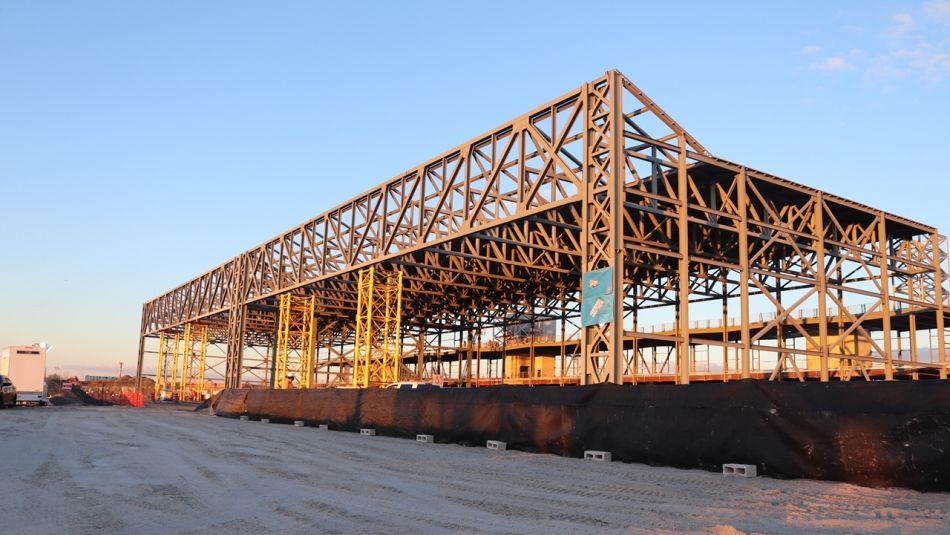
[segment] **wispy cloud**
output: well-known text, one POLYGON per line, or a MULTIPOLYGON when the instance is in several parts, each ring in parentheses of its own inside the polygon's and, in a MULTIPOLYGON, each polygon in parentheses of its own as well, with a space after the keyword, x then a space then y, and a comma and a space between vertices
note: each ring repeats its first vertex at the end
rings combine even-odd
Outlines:
MULTIPOLYGON (((867 32, 859 38, 852 39, 853 44, 861 44, 861 49, 853 48, 849 51, 832 49, 822 61, 810 64, 813 69, 828 72, 859 72, 867 83, 876 83, 887 80, 912 79, 937 84, 950 76, 950 0, 928 0, 891 13, 888 21, 876 30, 867 32)), ((819 53, 822 48, 812 44, 801 47, 801 54, 812 55, 819 53)))
POLYGON ((898 12, 893 16, 891 26, 885 31, 888 37, 886 50, 871 57, 865 71, 866 79, 873 81, 879 79, 899 79, 914 78, 925 81, 934 82, 940 81, 950 73, 950 11, 950 0, 933 0, 922 3, 913 13, 907 11, 898 12))
POLYGON ((889 30, 892 35, 899 37, 911 32, 917 27, 916 23, 911 13, 907 12, 898 12, 892 16, 892 24, 889 30))
POLYGON ((927 2, 923 5, 923 13, 929 17, 937 19, 950 19, 950 0, 935 0, 927 2))
POLYGON ((813 65, 814 68, 825 71, 844 71, 853 70, 855 67, 846 61, 845 58, 833 56, 825 58, 822 62, 813 65))
POLYGON ((901 79, 914 77, 929 81, 938 81, 950 72, 950 54, 946 50, 942 50, 927 42, 922 42, 912 46, 892 50, 873 59, 867 70, 867 75, 872 78, 896 78, 901 79))

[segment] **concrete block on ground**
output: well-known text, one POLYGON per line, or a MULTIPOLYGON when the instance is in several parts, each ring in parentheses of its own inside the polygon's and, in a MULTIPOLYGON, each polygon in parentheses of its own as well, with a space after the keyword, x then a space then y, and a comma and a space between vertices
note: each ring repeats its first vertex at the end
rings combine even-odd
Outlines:
POLYGON ((297 420, 292 424, 296 427, 304 427, 305 423, 306 422, 299 420, 297 420))
POLYGON ((248 421, 249 419, 250 418, 246 415, 240 415, 239 419, 241 420, 239 421, 248 421))
POLYGON ((488 440, 486 444, 487 449, 492 450, 500 451, 504 451, 507 449, 507 445, 505 442, 493 440, 488 440))
POLYGON ((270 419, 268 418, 263 418, 259 421, 262 423, 263 423, 267 424, 270 423, 270 419))
POLYGON ((586 450, 584 453, 584 459, 589 460, 603 462, 611 462, 612 457, 611 453, 606 451, 590 450, 586 450))
POLYGON ((327 431, 328 429, 328 425, 326 424, 321 424, 318 426, 318 430, 323 431, 327 431))
POLYGON ((434 437, 433 435, 423 434, 417 434, 416 437, 416 441, 422 443, 434 443, 434 437))
POLYGON ((722 469, 724 475, 732 475, 741 477, 752 478, 757 477, 757 468, 755 465, 747 464, 742 464, 731 463, 727 464, 724 464, 722 469))
POLYGON ((369 428, 365 428, 360 430, 360 434, 363 436, 376 436, 376 430, 374 429, 369 428))

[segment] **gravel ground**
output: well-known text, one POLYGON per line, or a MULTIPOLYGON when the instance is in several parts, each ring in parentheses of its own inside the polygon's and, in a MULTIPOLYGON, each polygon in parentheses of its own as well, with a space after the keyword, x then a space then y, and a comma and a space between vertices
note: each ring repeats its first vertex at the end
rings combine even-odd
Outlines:
POLYGON ((903 489, 871 489, 844 484, 802 480, 744 479, 700 471, 585 461, 578 459, 421 442, 219 418, 169 407, 138 409, 103 407, 59 407, 0 410, 0 457, 5 474, 2 486, 8 503, 0 514, 0 531, 7 533, 263 534, 322 533, 637 533, 694 532, 725 534, 742 533, 947 533, 950 529, 950 494, 917 492, 903 489))

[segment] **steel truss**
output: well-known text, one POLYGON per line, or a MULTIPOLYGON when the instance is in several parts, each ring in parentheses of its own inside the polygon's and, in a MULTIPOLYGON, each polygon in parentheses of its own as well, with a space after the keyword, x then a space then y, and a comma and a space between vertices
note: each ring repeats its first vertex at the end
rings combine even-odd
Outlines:
POLYGON ((315 298, 315 385, 341 384, 352 370, 360 291, 359 271, 370 267, 403 274, 404 299, 401 332, 410 341, 401 358, 420 378, 448 370, 462 384, 486 384, 487 378, 471 371, 485 357, 492 374, 508 349, 506 332, 514 318, 579 324, 582 271, 613 267, 612 321, 576 330, 577 336, 529 344, 532 361, 557 346, 557 383, 729 380, 736 378, 846 380, 855 377, 894 379, 930 374, 947 379, 945 315, 948 299, 946 243, 935 228, 715 157, 621 73, 614 71, 438 156, 144 304, 138 373, 148 340, 177 332, 190 321, 212 324, 215 343, 226 344, 225 383, 231 387, 271 381, 282 294, 315 298), (919 347, 924 338, 931 341, 927 359, 919 347), (500 333, 502 348, 492 346, 500 333))
POLYGON ((354 348, 352 385, 355 387, 383 386, 400 381, 400 375, 402 348, 402 331, 401 327, 403 275, 402 271, 386 274, 377 272, 375 268, 371 267, 359 272, 355 339, 354 348))
POLYGON ((298 388, 309 388, 313 385, 314 369, 315 338, 317 327, 316 296, 306 296, 298 297, 288 293, 280 295, 276 367, 274 382, 275 388, 286 389, 291 387, 290 377, 296 378, 298 388))

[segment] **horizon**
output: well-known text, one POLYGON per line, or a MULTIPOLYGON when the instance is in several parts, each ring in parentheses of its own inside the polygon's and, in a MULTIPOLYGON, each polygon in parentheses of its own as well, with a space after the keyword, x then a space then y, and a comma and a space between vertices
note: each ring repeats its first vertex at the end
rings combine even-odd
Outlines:
MULTIPOLYGON (((636 25, 641 35, 632 44, 622 35, 604 35, 593 55, 567 38, 554 56, 538 58, 535 37, 520 31, 535 5, 507 6, 510 18, 500 23, 483 14, 470 14, 472 24, 449 29, 453 9, 431 4, 422 14, 386 4, 367 11, 352 6, 316 7, 301 3, 274 8, 230 3, 139 5, 106 2, 38 8, 30 3, 0 3, 0 173, 9 224, 0 227, 9 256, 0 265, 5 306, 0 314, 0 347, 50 342, 49 367, 104 376, 135 369, 140 305, 273 236, 311 218, 407 169, 613 68, 621 70, 717 156, 950 232, 941 179, 935 165, 944 150, 950 105, 945 97, 950 66, 950 2, 799 4, 767 8, 752 4, 724 9, 698 4, 684 13, 684 29, 696 38, 680 43, 665 36, 661 25, 636 25), (663 55, 640 55, 639 43, 663 43, 663 55), (719 27, 745 19, 742 35, 724 35, 719 27), (486 27, 516 42, 483 39, 486 27), (815 6, 823 6, 824 19, 813 19, 815 6)), ((681 9, 617 5, 609 11, 621 19, 681 17, 681 9)))

